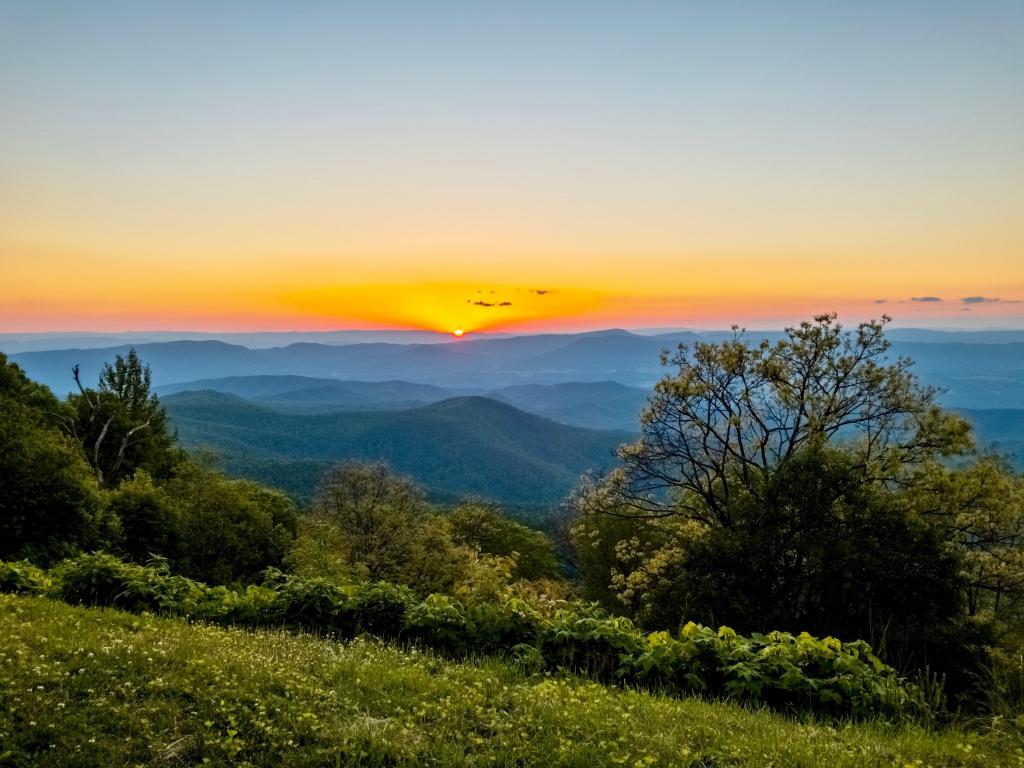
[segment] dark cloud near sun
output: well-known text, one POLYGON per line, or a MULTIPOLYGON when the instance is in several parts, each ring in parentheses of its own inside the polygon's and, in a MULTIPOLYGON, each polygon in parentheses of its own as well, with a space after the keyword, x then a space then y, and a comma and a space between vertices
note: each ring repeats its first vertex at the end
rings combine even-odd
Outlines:
MULTIPOLYGON (((497 289, 476 289, 477 299, 469 298, 465 300, 467 304, 486 308, 495 307, 512 307, 514 302, 506 300, 499 301, 500 293, 497 289), (494 300, 482 300, 481 294, 489 296, 494 296, 494 300)), ((518 287, 513 290, 518 293, 522 291, 535 294, 538 296, 543 296, 553 292, 553 289, 531 288, 522 288, 518 287)))
POLYGON ((944 301, 942 298, 933 296, 922 296, 920 297, 912 297, 911 301, 915 302, 928 303, 936 303, 944 301))

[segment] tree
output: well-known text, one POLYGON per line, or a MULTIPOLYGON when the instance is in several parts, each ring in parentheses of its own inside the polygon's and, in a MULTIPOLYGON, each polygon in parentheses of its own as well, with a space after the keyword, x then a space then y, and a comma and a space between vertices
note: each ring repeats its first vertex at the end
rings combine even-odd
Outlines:
POLYGON ((432 509, 425 501, 423 491, 406 478, 395 475, 385 465, 349 462, 337 466, 325 475, 309 515, 301 520, 298 535, 286 561, 293 571, 308 576, 320 576, 342 581, 384 580, 408 586, 420 594, 452 591, 476 559, 476 553, 453 533, 452 520, 432 509))
POLYGON ((676 370, 656 384, 638 441, 620 450, 621 466, 579 495, 580 521, 574 532, 585 584, 607 601, 609 591, 643 623, 669 627, 687 619, 732 625, 744 631, 803 630, 883 642, 891 660, 915 666, 928 660, 929 632, 946 635, 961 616, 962 554, 941 531, 924 519, 910 491, 924 469, 971 448, 966 422, 937 408, 934 390, 918 383, 907 360, 891 360, 882 322, 865 323, 846 333, 830 314, 787 330, 780 342, 748 344, 738 330, 731 341, 680 348, 662 361, 676 370))
POLYGON ((117 536, 116 522, 103 514, 95 479, 77 444, 65 437, 52 423, 60 410, 60 404, 47 389, 30 381, 19 368, 0 354, 0 558, 29 558, 45 563, 82 549, 102 546, 117 536))
MULTIPOLYGON (((410 480, 393 474, 385 465, 348 462, 339 465, 326 473, 312 507, 310 522, 302 526, 305 536, 328 534, 332 542, 343 547, 343 551, 335 555, 368 579, 402 582, 404 573, 416 547, 417 525, 427 513, 423 492, 410 480)), ((309 551, 314 551, 313 543, 303 536, 299 545, 309 551)))
POLYGON ((133 477, 124 481, 114 490, 106 493, 106 505, 108 510, 119 519, 123 534, 121 549, 128 558, 137 562, 144 562, 154 556, 161 556, 176 564, 180 556, 179 548, 182 531, 181 513, 175 501, 161 488, 155 484, 150 476, 143 470, 139 470, 133 477))
POLYGON ((297 521, 297 511, 293 502, 281 492, 267 488, 251 481, 227 479, 223 474, 191 463, 179 465, 175 477, 164 484, 163 489, 167 496, 175 501, 180 517, 179 564, 182 572, 196 579, 218 584, 251 581, 268 567, 280 567, 294 538, 297 521))
POLYGON ((996 633, 1001 637, 1016 635, 1018 642, 1024 641, 1024 499, 1024 477, 1015 474, 1004 458, 986 455, 965 466, 950 467, 936 462, 922 467, 907 487, 913 509, 963 553, 962 574, 965 581, 965 608, 969 617, 993 622, 996 633))
MULTIPOLYGON (((685 515, 709 524, 730 526, 727 502, 733 491, 770 493, 773 486, 763 480, 772 467, 792 457, 800 448, 814 441, 842 441, 865 482, 898 482, 907 472, 937 457, 961 454, 971 446, 970 429, 963 419, 943 412, 935 403, 936 390, 920 384, 910 371, 911 360, 889 360, 884 321, 861 323, 853 333, 844 333, 833 313, 785 330, 785 337, 773 345, 766 340, 756 345, 747 344, 738 328, 734 339, 717 344, 697 343, 692 351, 684 345, 662 361, 678 370, 659 381, 641 420, 641 439, 619 451, 623 466, 609 478, 631 513, 642 516, 685 515)), ((770 507, 773 500, 764 496, 761 502, 770 507)))
POLYGON ((511 558, 515 563, 513 574, 516 578, 527 579, 554 578, 560 575, 559 569, 552 541, 545 534, 508 518, 493 506, 478 502, 470 502, 459 505, 449 513, 448 518, 455 541, 460 544, 472 547, 485 554, 511 558))
POLYGON ((155 477, 167 477, 182 454, 174 449, 174 440, 168 431, 166 414, 157 397, 150 392, 151 376, 149 366, 144 366, 132 348, 126 357, 117 354, 114 364, 105 364, 100 374, 98 390, 88 389, 82 384, 78 365, 73 367, 73 377, 79 392, 69 398, 72 413, 62 420, 65 431, 81 445, 101 487, 112 487, 142 468, 155 477))

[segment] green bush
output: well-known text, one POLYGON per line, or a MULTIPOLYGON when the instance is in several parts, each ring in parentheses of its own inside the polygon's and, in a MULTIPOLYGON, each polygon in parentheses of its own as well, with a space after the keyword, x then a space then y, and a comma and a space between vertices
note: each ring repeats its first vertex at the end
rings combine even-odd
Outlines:
POLYGON ((48 588, 50 583, 44 570, 27 561, 18 562, 0 562, 0 592, 27 595, 43 594, 48 588))
POLYGON ((467 613, 475 629, 474 638, 476 649, 481 652, 495 652, 508 650, 523 645, 538 646, 542 625, 542 619, 539 613, 526 601, 520 598, 512 598, 499 605, 488 602, 475 602, 467 605, 467 613))
POLYGON ((415 600, 413 593, 409 588, 384 582, 377 582, 360 589, 355 596, 355 602, 357 621, 357 633, 365 632, 381 637, 391 639, 399 637, 405 627, 406 615, 413 605, 415 600))
POLYGON ((80 556, 76 558, 64 560, 51 571, 56 595, 68 603, 117 608, 135 612, 149 611, 192 615, 198 612, 210 588, 205 585, 177 575, 171 575, 164 560, 156 559, 146 566, 127 563, 112 555, 100 553, 80 556))
POLYGON ((474 627, 462 603, 453 597, 437 594, 432 594, 410 609, 406 623, 406 632, 408 637, 424 644, 433 646, 450 653, 466 653, 472 643, 474 627))
POLYGON ((345 637, 354 636, 357 623, 357 608, 351 592, 324 578, 301 578, 286 576, 282 579, 271 582, 275 595, 270 611, 274 618, 287 626, 333 633, 345 637))
POLYGON ((643 649, 643 636, 628 618, 620 617, 609 617, 596 606, 575 606, 558 612, 554 618, 544 629, 541 641, 541 647, 546 659, 557 667, 588 674, 603 680, 622 679, 627 676, 631 659, 643 649))

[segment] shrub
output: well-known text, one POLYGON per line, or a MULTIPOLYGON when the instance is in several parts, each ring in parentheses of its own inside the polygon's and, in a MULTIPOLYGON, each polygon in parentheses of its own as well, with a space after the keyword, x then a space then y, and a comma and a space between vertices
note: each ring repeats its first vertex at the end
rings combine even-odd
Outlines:
POLYGON ((357 633, 365 632, 385 638, 397 638, 404 628, 406 615, 414 602, 413 593, 407 587, 381 582, 377 582, 365 587, 356 593, 355 602, 357 621, 357 633))
POLYGON ((450 653, 464 653, 471 648, 474 628, 462 603, 455 598, 439 594, 433 594, 411 608, 406 623, 407 634, 410 638, 435 647, 450 653))
POLYGON ((42 594, 48 589, 50 582, 44 570, 27 561, 11 562, 0 562, 0 592, 7 593, 30 595, 42 594))
POLYGON ((591 675, 604 680, 625 677, 628 661, 642 649, 642 636, 629 619, 622 617, 609 617, 595 604, 564 609, 556 613, 555 617, 544 629, 541 641, 545 658, 558 667, 591 675))
POLYGON ((500 604, 480 601, 467 604, 467 613, 474 628, 475 648, 481 652, 493 652, 510 649, 523 645, 536 646, 539 641, 542 624, 542 617, 529 603, 520 598, 511 598, 500 604))
POLYGON ((321 578, 308 578, 286 577, 273 585, 275 598, 269 612, 279 621, 287 626, 329 632, 348 637, 353 636, 357 625, 357 609, 350 592, 329 580, 321 578))

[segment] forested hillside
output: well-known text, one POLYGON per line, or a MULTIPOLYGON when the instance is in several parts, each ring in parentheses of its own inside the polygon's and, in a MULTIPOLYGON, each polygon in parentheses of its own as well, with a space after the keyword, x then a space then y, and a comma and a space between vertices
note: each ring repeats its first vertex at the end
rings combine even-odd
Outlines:
POLYGON ((284 485, 307 499, 314 489, 307 467, 318 466, 320 472, 336 460, 382 461, 415 478, 430 491, 447 498, 474 496, 517 504, 555 504, 567 494, 585 471, 603 471, 613 465, 615 448, 630 437, 627 433, 606 432, 570 427, 524 413, 508 405, 480 397, 454 398, 420 408, 397 411, 352 412, 309 415, 285 413, 210 391, 169 395, 163 401, 183 444, 191 448, 212 447, 221 454, 228 467, 262 477, 261 463, 297 464, 295 478, 284 485))

